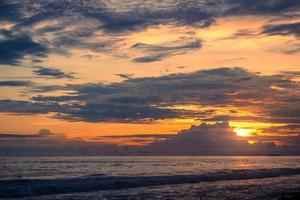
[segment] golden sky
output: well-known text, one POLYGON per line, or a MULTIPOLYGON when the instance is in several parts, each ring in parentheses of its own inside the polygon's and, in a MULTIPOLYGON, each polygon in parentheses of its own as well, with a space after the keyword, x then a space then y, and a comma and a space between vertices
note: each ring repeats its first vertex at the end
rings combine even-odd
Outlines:
MULTIPOLYGON (((61 1, 56 2, 57 7, 39 2, 35 4, 25 1, 11 3, 4 1, 2 6, 12 11, 0 14, 0 131, 4 134, 35 134, 41 129, 48 129, 69 139, 79 138, 88 141, 94 141, 98 137, 107 136, 168 134, 173 135, 194 125, 198 126, 202 123, 213 124, 220 122, 229 122, 229 126, 241 140, 256 142, 275 142, 280 145, 288 143, 281 138, 299 136, 300 124, 299 108, 300 90, 300 64, 299 60, 300 46, 300 14, 298 1, 275 0, 246 2, 242 1, 218 1, 211 3, 205 0, 193 1, 147 1, 141 2, 132 0, 127 2, 108 1, 104 3, 87 1, 82 4, 72 0, 67 8, 61 1)), ((142 140, 132 140, 128 138, 102 138, 101 141, 122 145, 130 144, 143 145, 157 139, 149 137, 142 140)))

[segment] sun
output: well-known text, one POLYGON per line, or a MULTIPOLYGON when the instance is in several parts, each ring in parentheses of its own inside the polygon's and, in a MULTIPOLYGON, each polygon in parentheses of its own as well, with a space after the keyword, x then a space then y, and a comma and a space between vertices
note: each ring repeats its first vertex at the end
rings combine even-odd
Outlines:
POLYGON ((252 129, 248 129, 236 128, 235 130, 234 128, 234 131, 238 136, 243 137, 247 137, 252 135, 250 134, 254 131, 252 129))

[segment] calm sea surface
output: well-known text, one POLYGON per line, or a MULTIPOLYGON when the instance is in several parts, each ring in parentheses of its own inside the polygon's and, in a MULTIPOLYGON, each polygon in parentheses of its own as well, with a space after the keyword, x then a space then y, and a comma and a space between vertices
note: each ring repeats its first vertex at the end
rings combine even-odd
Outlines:
POLYGON ((0 198, 43 199, 281 199, 300 194, 300 157, 277 157, 272 157, 0 157, 0 198))

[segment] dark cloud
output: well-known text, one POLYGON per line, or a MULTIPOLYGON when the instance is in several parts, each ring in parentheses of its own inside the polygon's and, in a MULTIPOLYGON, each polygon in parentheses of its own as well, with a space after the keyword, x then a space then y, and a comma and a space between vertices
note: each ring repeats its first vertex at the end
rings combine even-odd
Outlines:
MULTIPOLYGON (((260 140, 255 143, 249 144, 247 140, 252 139, 256 140, 255 136, 248 138, 242 138, 236 135, 236 134, 226 121, 210 124, 203 123, 181 131, 175 134, 168 135, 164 134, 139 134, 133 135, 101 136, 94 138, 88 142, 79 138, 69 139, 62 135, 53 133, 46 129, 42 129, 36 134, 0 134, 0 140, 2 144, 0 148, 0 155, 91 155, 162 155, 166 156, 175 155, 263 155, 277 154, 282 155, 299 155, 300 135, 287 135, 286 137, 266 136, 259 136, 260 140), (113 145, 110 143, 117 143, 121 141, 126 142, 121 146, 113 145), (284 146, 275 143, 279 140, 286 142, 284 146)), ((289 127, 291 129, 296 130, 300 127, 289 127)), ((272 131, 279 130, 274 128, 272 131)))
POLYGON ((292 13, 299 12, 300 2, 297 0, 291 0, 287 1, 281 0, 267 0, 263 1, 257 0, 228 0, 223 2, 228 6, 225 10, 225 14, 228 15, 274 15, 272 16, 280 15, 288 13, 292 13))
POLYGON ((4 139, 3 138, 7 139, 14 138, 12 139, 21 138, 27 138, 38 137, 37 135, 33 134, 0 134, 0 139, 4 139))
POLYGON ((44 46, 43 45, 32 40, 32 38, 27 35, 20 35, 16 36, 11 36, 2 40, 0 40, 0 64, 15 65, 19 64, 19 63, 25 56, 38 57, 44 57, 48 54, 48 49, 44 46))
MULTIPOLYGON (((205 27, 214 23, 214 19, 218 17, 230 15, 274 15, 274 16, 291 14, 298 11, 300 5, 298 0, 269 0, 263 1, 257 0, 253 1, 245 0, 222 0, 212 1, 208 0, 202 1, 197 0, 185 1, 147 1, 143 2, 133 0, 124 2, 79 1, 52 1, 48 2, 40 1, 36 1, 33 7, 28 1, 19 2, 19 4, 10 4, 5 1, 2 4, 3 11, 9 10, 14 11, 10 14, 19 15, 21 13, 29 15, 29 17, 22 17, 22 25, 30 26, 42 21, 59 18, 63 16, 79 19, 90 19, 97 20, 101 24, 97 27, 104 30, 108 33, 117 33, 129 31, 136 31, 150 26, 169 23, 170 24, 187 25, 205 27)), ((51 31, 56 31, 60 29, 58 25, 52 25, 57 28, 46 28, 51 31)), ((2 12, 3 19, 13 16, 2 12)), ((63 25, 67 23, 68 19, 62 21, 63 25)))
MULTIPOLYGON (((196 0, 186 1, 182 0, 160 1, 156 0, 143 2, 132 0, 124 2, 100 1, 96 1, 88 0, 83 2, 67 0, 68 1, 35 1, 34 4, 29 1, 1 1, 0 6, 0 21, 10 22, 14 23, 10 31, 16 36, 0 41, 0 64, 7 64, 14 65, 20 62, 25 56, 40 57, 44 57, 50 52, 62 55, 69 55, 73 52, 69 49, 81 49, 88 50, 99 53, 125 57, 137 62, 149 62, 158 61, 173 55, 183 54, 200 48, 201 44, 200 40, 184 44, 181 43, 149 45, 151 44, 137 44, 126 51, 124 56, 124 44, 122 36, 132 32, 142 31, 147 28, 160 25, 183 26, 187 26, 199 28, 205 28, 210 26, 216 22, 216 20, 229 16, 241 16, 245 15, 264 16, 266 15, 277 18, 298 15, 300 5, 298 0, 271 0, 261 1, 257 0, 253 1, 245 0, 240 1, 236 0, 220 0, 214 1, 206 0, 202 1, 196 0), (132 58, 132 50, 137 51, 143 51, 142 55, 132 58), (35 26, 45 23, 45 26, 35 26), (9 51, 3 51, 6 49, 12 49, 9 51), (119 52, 121 48, 123 52, 119 52)), ((299 36, 295 27, 287 26, 279 27, 266 27, 266 34, 293 34, 299 36), (294 29, 289 31, 285 29, 294 29)), ((245 37, 253 36, 254 32, 247 30, 241 30, 243 31, 232 37, 245 37)), ((31 59, 38 60, 36 57, 31 59)))
MULTIPOLYGON (((252 15, 257 16, 266 15, 279 17, 283 17, 296 15, 299 10, 300 5, 298 0, 271 0, 261 1, 235 0, 199 1, 195 0, 189 1, 179 0, 167 1, 147 1, 142 3, 134 0, 116 3, 115 2, 79 1, 35 1, 34 7, 30 1, 17 1, 15 2, 1 1, 0 7, 1 13, 0 20, 5 21, 14 22, 15 24, 11 30, 16 36, 1 41, 0 46, 0 64, 17 64, 25 55, 38 57, 46 56, 48 48, 57 54, 69 55, 71 48, 87 49, 95 52, 116 55, 117 50, 123 45, 122 38, 117 36, 131 32, 140 31, 152 26, 167 24, 174 26, 189 26, 203 28, 210 26, 219 18, 230 16, 235 16, 252 15), (47 23, 52 20, 56 20, 56 23, 38 28, 34 26, 40 23, 47 23), (35 40, 37 36, 46 42, 42 44, 35 40), (4 49, 12 49, 9 51, 4 51, 4 49), (48 37, 50 33, 52 37, 48 37)), ((165 44, 152 45, 146 44, 137 44, 133 47, 147 52, 143 55, 139 57, 133 58, 133 61, 140 62, 148 62, 157 61, 170 56, 185 53, 191 50, 201 48, 200 41, 196 42, 189 44, 174 44, 170 46, 165 44)), ((267 26, 264 33, 269 34, 293 34, 299 36, 296 23, 291 25, 267 26)), ((247 30, 243 30, 234 37, 240 37, 254 33, 247 30)))
POLYGON ((42 129, 36 134, 1 134, 0 132, 0 139, 15 139, 30 138, 47 137, 54 135, 50 130, 46 129, 42 129))
MULTIPOLYGON (((242 138, 238 137, 236 134, 226 121, 213 124, 207 124, 203 123, 198 126, 193 126, 189 129, 181 131, 172 137, 166 140, 162 140, 154 142, 145 148, 147 153, 148 152, 154 153, 162 155, 166 154, 167 155, 265 155, 273 153, 287 153, 283 149, 279 147, 272 141, 268 142, 259 142, 255 144, 248 144, 248 142, 242 138)), ((292 147, 297 149, 297 146, 292 147)))
POLYGON ((55 78, 63 78, 74 79, 75 77, 74 78, 74 73, 68 73, 61 71, 62 70, 46 67, 38 67, 35 71, 34 69, 34 74, 36 75, 48 77, 55 78))
POLYGON ((85 121, 89 122, 110 121, 128 122, 132 123, 136 122, 143 123, 148 123, 155 119, 159 119, 174 118, 176 115, 172 110, 168 109, 162 109, 154 107, 148 105, 142 106, 144 105, 135 105, 126 103, 120 104, 106 102, 108 103, 87 103, 83 105, 73 105, 71 109, 64 109, 61 115, 57 115, 58 118, 71 121, 85 121))
POLYGON ((39 95, 33 96, 31 101, 23 101, 1 100, 0 107, 0 112, 21 113, 27 114, 32 113, 57 113, 53 116, 60 119, 72 121, 76 121, 99 122, 103 121, 137 123, 148 123, 159 119, 178 118, 196 118, 208 121, 239 120, 251 120, 263 122, 290 123, 299 123, 300 117, 297 113, 300 96, 300 87, 299 82, 293 81, 294 77, 298 77, 297 72, 285 72, 275 75, 261 75, 257 73, 249 72, 241 68, 218 68, 214 69, 182 74, 174 74, 158 77, 135 78, 127 79, 120 83, 106 84, 71 84, 63 86, 49 87, 34 86, 31 91, 36 91, 39 95), (41 92, 67 90, 69 94, 59 96, 53 96, 41 95, 41 92), (176 105, 197 105, 199 109, 190 110, 180 109, 176 108, 176 105), (253 114, 245 114, 242 109, 250 110, 253 114), (218 114, 220 109, 224 114, 218 114))
POLYGON ((300 38, 300 22, 298 22, 294 23, 278 24, 267 25, 263 27, 263 31, 262 32, 263 34, 272 35, 292 35, 296 37, 300 38))
POLYGON ((23 81, 17 80, 14 80, 10 81, 0 81, 0 88, 1 86, 14 87, 20 87, 29 86, 33 86, 33 83, 30 81, 23 81))
POLYGON ((173 137, 176 135, 174 134, 134 134, 130 135, 115 135, 103 136, 99 136, 94 139, 110 138, 115 138, 117 139, 122 138, 164 138, 164 139, 173 137))
POLYGON ((67 138, 64 134, 53 133, 47 129, 41 129, 38 133, 34 134, 0 134, 0 140, 1 144, 0 149, 0 156, 10 156, 14 155, 23 156, 25 155, 30 156, 43 156, 41 155, 49 156, 56 155, 54 156, 65 155, 112 155, 119 154, 122 150, 115 145, 98 142, 87 142, 79 138, 71 139, 67 138))
POLYGON ((60 107, 58 104, 54 103, 49 104, 45 103, 34 103, 26 101, 6 100, 0 100, 0 108, 1 112, 15 113, 20 114, 45 114, 51 112, 56 112, 58 111, 60 107))
POLYGON ((0 21, 13 22, 18 22, 21 18, 21 13, 19 12, 18 5, 15 3, 10 2, 12 1, 2 0, 0 3, 0 21))
MULTIPOLYGON (((115 135, 103 136, 99 136, 92 139, 98 142, 107 143, 109 144, 114 143, 120 145, 123 143, 124 146, 130 147, 135 146, 135 147, 143 145, 142 146, 148 145, 154 142, 159 141, 165 140, 173 137, 177 135, 175 134, 135 134, 131 135, 115 135)), ((131 149, 137 152, 139 150, 133 148, 131 149)))

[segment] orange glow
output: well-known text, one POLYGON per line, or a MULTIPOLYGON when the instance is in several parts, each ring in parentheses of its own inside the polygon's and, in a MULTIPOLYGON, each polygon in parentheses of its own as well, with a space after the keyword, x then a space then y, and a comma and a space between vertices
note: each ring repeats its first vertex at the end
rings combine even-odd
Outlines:
POLYGON ((237 128, 235 129, 234 130, 234 131, 238 136, 243 137, 248 137, 252 135, 250 134, 254 131, 251 129, 243 129, 237 128))
POLYGON ((247 144, 254 144, 258 142, 256 141, 251 140, 247 142, 249 143, 247 144))

